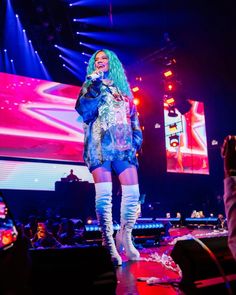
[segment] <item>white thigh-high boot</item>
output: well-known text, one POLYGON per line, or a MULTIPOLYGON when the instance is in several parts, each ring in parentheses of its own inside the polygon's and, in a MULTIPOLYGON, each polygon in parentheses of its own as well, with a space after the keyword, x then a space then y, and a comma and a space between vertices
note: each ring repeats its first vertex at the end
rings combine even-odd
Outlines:
POLYGON ((95 202, 97 219, 101 228, 102 236, 102 243, 109 251, 111 255, 114 265, 117 266, 122 265, 122 259, 117 250, 113 236, 114 230, 113 231, 112 210, 112 183, 110 182, 104 182, 95 184, 96 198, 95 202))
POLYGON ((116 238, 116 244, 118 249, 121 250, 123 245, 126 256, 129 260, 139 260, 140 254, 138 250, 134 246, 132 240, 132 231, 135 223, 138 216, 139 196, 140 196, 139 189, 139 185, 138 184, 134 185, 122 185, 122 193, 121 208, 121 212, 120 229, 117 233, 116 238))

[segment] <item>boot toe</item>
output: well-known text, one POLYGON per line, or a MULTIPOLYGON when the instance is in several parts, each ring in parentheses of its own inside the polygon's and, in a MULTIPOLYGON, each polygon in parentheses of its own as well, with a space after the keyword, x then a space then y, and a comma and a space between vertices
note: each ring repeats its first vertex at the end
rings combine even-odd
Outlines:
POLYGON ((119 258, 117 255, 116 257, 112 257, 112 262, 115 267, 121 266, 122 264, 122 259, 119 255, 119 258))
POLYGON ((140 254, 137 249, 136 251, 134 251, 131 253, 127 253, 127 255, 126 255, 128 259, 132 261, 136 261, 140 260, 140 254))

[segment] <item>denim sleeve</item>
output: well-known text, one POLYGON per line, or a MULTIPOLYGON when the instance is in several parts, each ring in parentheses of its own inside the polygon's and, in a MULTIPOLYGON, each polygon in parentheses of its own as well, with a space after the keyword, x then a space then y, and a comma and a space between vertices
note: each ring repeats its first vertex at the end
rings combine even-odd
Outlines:
POLYGON ((82 86, 80 93, 76 102, 75 109, 82 117, 84 122, 87 124, 97 119, 98 113, 98 107, 101 100, 101 97, 100 84, 85 82, 82 86))
POLYGON ((134 103, 132 102, 130 103, 130 107, 131 113, 130 111, 131 124, 133 135, 133 145, 136 150, 139 151, 141 148, 143 140, 143 136, 142 131, 140 125, 140 124, 136 107, 134 103))

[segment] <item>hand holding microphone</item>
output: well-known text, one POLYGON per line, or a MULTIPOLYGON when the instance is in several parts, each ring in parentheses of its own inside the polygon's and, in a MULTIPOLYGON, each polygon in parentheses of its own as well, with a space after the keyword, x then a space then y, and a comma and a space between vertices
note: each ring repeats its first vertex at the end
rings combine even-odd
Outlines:
POLYGON ((88 89, 88 93, 90 93, 91 97, 96 97, 101 93, 101 89, 102 81, 104 73, 101 71, 95 71, 86 77, 88 81, 91 81, 89 86, 88 89))
POLYGON ((87 80, 95 81, 98 80, 102 80, 104 75, 105 74, 101 71, 94 71, 92 74, 88 75, 87 76, 87 80))

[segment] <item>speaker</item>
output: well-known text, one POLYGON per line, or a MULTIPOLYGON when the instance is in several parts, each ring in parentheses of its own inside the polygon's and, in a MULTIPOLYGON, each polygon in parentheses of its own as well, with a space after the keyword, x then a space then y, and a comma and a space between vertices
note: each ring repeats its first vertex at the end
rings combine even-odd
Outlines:
POLYGON ((176 264, 178 264, 182 272, 182 277, 179 288, 186 294, 211 294, 216 291, 220 294, 236 294, 236 262, 233 258, 227 243, 227 236, 221 236, 215 237, 197 239, 181 240, 177 241, 170 254, 176 264))
POLYGON ((117 283, 116 272, 107 249, 102 246, 86 246, 82 247, 65 248, 53 249, 30 249, 30 254, 32 262, 32 288, 33 294, 98 294, 115 294, 117 283))

